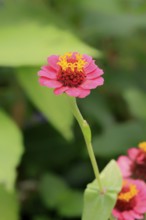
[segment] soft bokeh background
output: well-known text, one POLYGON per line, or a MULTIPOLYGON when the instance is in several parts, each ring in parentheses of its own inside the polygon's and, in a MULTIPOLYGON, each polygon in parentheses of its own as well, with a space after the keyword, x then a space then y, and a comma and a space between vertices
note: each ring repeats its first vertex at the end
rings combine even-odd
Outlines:
POLYGON ((105 83, 103 87, 95 89, 87 99, 78 100, 79 107, 91 126, 93 134, 93 146, 101 170, 111 158, 117 158, 119 154, 124 154, 129 147, 138 145, 140 141, 146 140, 146 0, 40 0, 0 0, 0 220, 77 220, 81 219, 83 191, 87 184, 94 178, 82 135, 77 123, 73 118, 67 102, 64 96, 55 97, 51 89, 43 88, 38 85, 37 72, 46 62, 47 57, 52 54, 61 54, 68 51, 76 51, 91 55, 97 60, 97 64, 105 71, 105 83))

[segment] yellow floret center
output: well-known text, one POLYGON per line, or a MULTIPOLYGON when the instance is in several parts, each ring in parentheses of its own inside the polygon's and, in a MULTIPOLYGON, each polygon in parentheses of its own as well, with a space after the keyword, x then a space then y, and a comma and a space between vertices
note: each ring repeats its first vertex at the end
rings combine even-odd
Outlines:
POLYGON ((66 53, 63 55, 59 57, 59 62, 57 64, 61 67, 63 71, 66 71, 68 68, 71 69, 72 72, 78 71, 80 72, 81 70, 82 72, 84 67, 87 63, 83 57, 84 56, 79 53, 75 53, 73 57, 73 53, 69 52, 71 53, 66 53))
POLYGON ((128 202, 138 194, 138 191, 135 185, 134 184, 130 184, 129 189, 127 192, 123 192, 119 193, 118 198, 120 200, 128 202))
POLYGON ((142 142, 140 143, 139 144, 139 148, 143 150, 145 153, 146 151, 146 142, 142 142))

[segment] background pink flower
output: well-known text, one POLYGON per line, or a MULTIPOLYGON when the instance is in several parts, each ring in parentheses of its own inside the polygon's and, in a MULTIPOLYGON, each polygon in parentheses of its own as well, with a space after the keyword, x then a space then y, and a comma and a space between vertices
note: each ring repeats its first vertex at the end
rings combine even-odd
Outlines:
POLYGON ((76 52, 72 52, 74 53, 67 53, 61 56, 53 55, 48 58, 48 65, 44 66, 43 65, 41 69, 38 73, 39 77, 39 81, 42 86, 46 86, 50 88, 54 88, 54 93, 57 95, 61 94, 64 92, 70 96, 79 97, 79 98, 83 98, 90 94, 90 90, 102 85, 103 85, 104 81, 104 79, 100 76, 103 74, 103 70, 98 67, 95 63, 95 62, 92 58, 92 57, 85 54, 82 55, 76 52))
POLYGON ((143 215, 146 211, 146 186, 144 182, 139 180, 125 179, 123 182, 123 186, 121 191, 118 195, 117 201, 112 213, 114 217, 115 217, 119 220, 129 220, 142 219, 143 217, 143 215))
POLYGON ((129 177, 136 179, 140 179, 146 182, 146 142, 143 142, 139 144, 139 148, 132 148, 128 150, 128 156, 120 156, 117 161, 120 168, 124 177, 126 178, 129 177))

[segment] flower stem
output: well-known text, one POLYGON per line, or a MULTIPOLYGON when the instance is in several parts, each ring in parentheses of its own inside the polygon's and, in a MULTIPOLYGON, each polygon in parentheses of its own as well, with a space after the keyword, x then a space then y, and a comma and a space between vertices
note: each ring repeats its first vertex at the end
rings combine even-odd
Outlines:
POLYGON ((74 116, 78 122, 82 131, 84 137, 88 152, 91 162, 94 172, 95 176, 96 179, 99 187, 100 192, 103 192, 103 188, 100 180, 99 170, 96 160, 93 150, 91 142, 91 131, 89 126, 86 120, 85 121, 81 114, 78 108, 76 101, 76 99, 72 97, 68 97, 70 105, 71 105, 71 108, 74 116))

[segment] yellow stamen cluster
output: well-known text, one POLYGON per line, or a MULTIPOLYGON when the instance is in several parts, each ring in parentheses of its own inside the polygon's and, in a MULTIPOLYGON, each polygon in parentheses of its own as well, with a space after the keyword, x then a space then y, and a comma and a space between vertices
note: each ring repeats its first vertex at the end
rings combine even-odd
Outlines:
POLYGON ((130 200, 139 193, 138 192, 138 191, 135 185, 133 184, 132 183, 129 187, 129 191, 127 192, 123 192, 119 193, 118 198, 120 200, 128 202, 130 200))
POLYGON ((143 142, 139 143, 139 148, 142 150, 146 153, 146 142, 143 142))
POLYGON ((57 63, 62 69, 62 70, 66 71, 68 67, 69 68, 70 68, 72 72, 74 72, 76 68, 77 71, 83 71, 84 66, 88 63, 84 60, 82 55, 78 53, 75 54, 75 59, 72 63, 70 60, 72 57, 73 53, 65 53, 65 54, 59 57, 59 62, 57 63))

